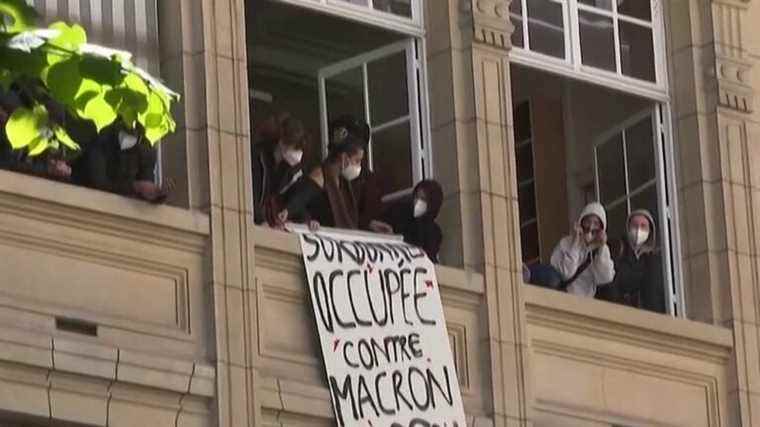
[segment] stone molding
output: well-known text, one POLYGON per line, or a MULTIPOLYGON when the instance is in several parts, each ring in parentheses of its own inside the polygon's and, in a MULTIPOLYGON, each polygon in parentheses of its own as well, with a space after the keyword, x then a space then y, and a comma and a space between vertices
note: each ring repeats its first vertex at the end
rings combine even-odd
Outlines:
POLYGON ((752 113, 754 109, 754 99, 755 91, 752 86, 751 73, 755 61, 746 54, 747 49, 744 45, 743 27, 748 23, 746 15, 750 0, 713 0, 712 4, 713 22, 713 27, 715 38, 716 62, 716 72, 718 83, 719 95, 718 102, 720 106, 742 113, 752 113))
POLYGON ((509 18, 509 6, 512 0, 464 0, 462 4, 462 13, 472 16, 474 42, 485 44, 498 49, 507 50, 511 49, 511 35, 514 28, 509 18))
POLYGON ((51 373, 56 372, 76 375, 91 379, 99 379, 207 398, 215 397, 215 368, 207 364, 102 345, 60 337, 47 335, 14 328, 0 328, 0 364, 12 363, 45 369, 51 373))

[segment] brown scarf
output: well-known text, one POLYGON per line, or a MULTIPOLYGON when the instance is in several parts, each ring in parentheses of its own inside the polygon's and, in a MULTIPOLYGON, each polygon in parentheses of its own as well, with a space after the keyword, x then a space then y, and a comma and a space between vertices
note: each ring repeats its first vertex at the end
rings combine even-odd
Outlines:
POLYGON ((358 213, 356 205, 356 201, 350 187, 350 183, 341 177, 339 165, 323 165, 324 187, 332 212, 336 228, 353 229, 358 229, 358 213))

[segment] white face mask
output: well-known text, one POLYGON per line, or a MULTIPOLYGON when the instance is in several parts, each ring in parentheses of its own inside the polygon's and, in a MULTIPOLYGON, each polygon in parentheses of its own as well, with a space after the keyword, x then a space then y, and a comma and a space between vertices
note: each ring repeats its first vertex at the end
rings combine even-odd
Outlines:
POLYGON ((644 244, 648 240, 650 233, 650 231, 639 228, 630 228, 629 231, 628 238, 632 245, 638 247, 644 244))
POLYGON ((119 131, 118 138, 120 147, 122 151, 127 150, 135 146, 139 139, 135 136, 123 131, 119 131))
POLYGON ((351 181, 355 179, 360 175, 361 171, 361 164, 350 164, 342 170, 342 175, 347 181, 351 181))
POLYGON ((415 199, 414 203, 413 214, 414 218, 418 218, 424 215, 427 211, 428 206, 426 201, 419 199, 415 199))
POLYGON ((303 154, 303 150, 291 149, 284 149, 282 156, 284 161, 290 166, 294 166, 300 163, 302 159, 303 154))

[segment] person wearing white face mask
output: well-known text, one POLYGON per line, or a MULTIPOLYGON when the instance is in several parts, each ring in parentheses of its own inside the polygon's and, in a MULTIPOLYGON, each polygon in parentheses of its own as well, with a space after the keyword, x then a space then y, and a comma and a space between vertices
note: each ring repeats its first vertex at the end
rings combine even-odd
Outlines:
POLYGON ((665 300, 661 257, 656 244, 656 230, 653 216, 646 210, 635 210, 628 217, 626 235, 616 244, 612 245, 616 272, 614 283, 598 295, 600 299, 661 313, 665 313, 665 300))
POLYGON ((614 280, 615 272, 614 266, 607 243, 606 226, 606 213, 604 207, 600 204, 595 202, 587 205, 582 212, 571 234, 563 238, 556 246, 551 257, 551 265, 561 277, 561 283, 560 287, 566 289, 568 293, 584 297, 594 297, 598 287, 607 285, 614 280))
POLYGON ((283 203, 282 199, 287 190, 300 179, 303 174, 302 169, 302 159, 307 138, 302 123, 296 119, 284 114, 278 119, 273 118, 269 121, 277 123, 264 123, 275 130, 261 136, 262 132, 257 132, 263 139, 254 143, 252 147, 252 167, 254 210, 254 220, 257 225, 266 222, 273 226, 275 214, 280 210, 283 203))
POLYGON ((277 217, 278 224, 282 226, 286 221, 299 221, 308 222, 312 229, 323 226, 351 229, 358 229, 359 225, 357 204, 350 184, 361 174, 363 160, 366 148, 364 142, 360 139, 349 135, 343 142, 332 151, 321 165, 313 169, 308 176, 303 178, 285 194, 286 202, 285 209, 281 210, 277 217))
POLYGON ((435 222, 443 201, 443 192, 439 183, 433 180, 425 180, 416 185, 413 192, 413 197, 411 201, 402 201, 392 205, 386 210, 383 221, 391 225, 395 233, 403 235, 405 242, 422 248, 433 262, 438 263, 438 255, 442 241, 442 232, 440 226, 435 222))

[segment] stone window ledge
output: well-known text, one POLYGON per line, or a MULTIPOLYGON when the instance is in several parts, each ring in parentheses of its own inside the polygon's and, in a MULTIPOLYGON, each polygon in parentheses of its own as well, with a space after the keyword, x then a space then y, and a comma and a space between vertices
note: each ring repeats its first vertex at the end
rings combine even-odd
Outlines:
POLYGON ((52 221, 57 217, 71 217, 81 223, 88 222, 99 223, 105 226, 110 225, 117 229, 127 226, 140 233, 140 225, 146 233, 151 228, 159 228, 170 229, 176 232, 206 236, 210 233, 209 217, 204 213, 163 205, 157 205, 109 193, 13 172, 0 170, 0 212, 7 212, 10 208, 17 211, 25 208, 46 213, 52 221))
POLYGON ((680 318, 675 318, 665 315, 597 300, 579 297, 530 285, 523 286, 528 321, 530 325, 585 335, 602 337, 607 339, 674 353, 700 355, 704 358, 726 362, 733 348, 733 335, 730 329, 680 318))
MULTIPOLYGON (((288 266, 295 269, 302 268, 301 251, 299 240, 297 234, 284 232, 261 226, 255 226, 255 240, 257 248, 266 257, 265 262, 284 263, 283 267, 288 266)), ((481 295, 485 292, 483 275, 477 273, 440 265, 436 265, 437 280, 442 287, 452 291, 457 290, 481 295)))

